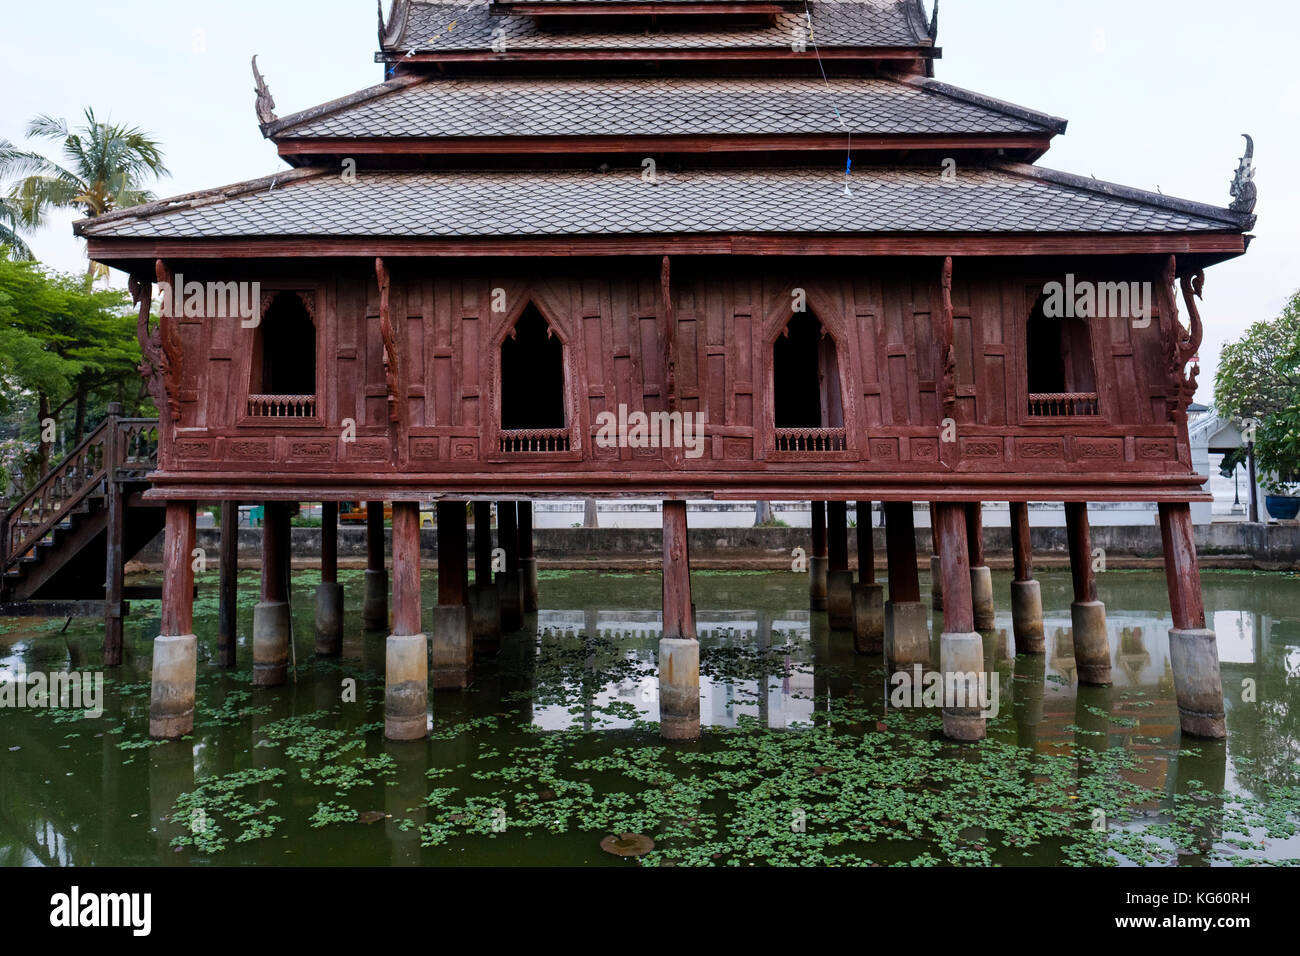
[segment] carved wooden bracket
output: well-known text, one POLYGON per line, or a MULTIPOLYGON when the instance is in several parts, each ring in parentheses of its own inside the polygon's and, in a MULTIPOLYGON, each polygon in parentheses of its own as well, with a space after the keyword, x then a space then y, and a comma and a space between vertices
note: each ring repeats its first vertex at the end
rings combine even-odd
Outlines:
POLYGON ((128 283, 134 302, 138 307, 137 336, 141 349, 143 360, 138 369, 161 415, 177 423, 180 419, 179 391, 183 364, 183 350, 174 317, 167 313, 175 310, 175 303, 180 300, 179 291, 174 288, 172 273, 160 258, 155 265, 157 281, 170 291, 156 327, 151 324, 152 285, 149 280, 132 276, 128 283))
POLYGON ((954 311, 952 299, 953 267, 953 257, 945 257, 941 274, 941 293, 939 323, 938 331, 941 354, 942 405, 944 418, 952 418, 955 414, 957 400, 956 391, 956 361, 954 343, 954 311))
POLYGON ((376 258, 375 263, 379 292, 380 328, 384 349, 384 360, 390 424, 395 432, 399 432, 406 421, 405 395, 402 386, 403 379, 396 333, 391 317, 390 298, 391 276, 382 258, 376 258))
POLYGON ((664 350, 664 371, 667 408, 670 412, 675 410, 677 401, 675 384, 675 315, 673 305, 671 285, 671 266, 669 257, 664 255, 661 266, 661 292, 665 325, 664 350))
POLYGON ((1200 368, 1196 359, 1203 340, 1203 324, 1196 300, 1203 297, 1204 273, 1200 269, 1182 276, 1180 284, 1189 316, 1190 328, 1183 325, 1178 315, 1176 287, 1177 269, 1176 256, 1169 255, 1163 274, 1161 286, 1169 314, 1169 320, 1165 328, 1169 386, 1168 407, 1172 418, 1177 419, 1184 416, 1195 395, 1200 368))

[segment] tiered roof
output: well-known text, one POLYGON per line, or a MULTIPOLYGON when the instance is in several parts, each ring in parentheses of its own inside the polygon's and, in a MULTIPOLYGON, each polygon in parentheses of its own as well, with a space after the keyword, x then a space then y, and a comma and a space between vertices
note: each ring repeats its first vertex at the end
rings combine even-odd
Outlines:
POLYGON ((96 255, 109 259, 143 243, 216 240, 582 238, 728 236, 1184 236, 1180 251, 1195 251, 1197 235, 1220 237, 1202 250, 1233 254, 1253 216, 1054 172, 1032 165, 1066 127, 1064 120, 940 83, 932 78, 937 23, 916 0, 707 0, 395 0, 379 31, 385 83, 278 120, 262 109, 263 132, 298 171, 111 214, 78 224, 96 255), (338 175, 344 157, 357 161, 356 180, 338 175), (640 175, 647 155, 661 164, 653 177, 640 175), (953 160, 955 176, 940 176, 940 158, 953 160), (691 61, 667 70, 674 55, 691 61))

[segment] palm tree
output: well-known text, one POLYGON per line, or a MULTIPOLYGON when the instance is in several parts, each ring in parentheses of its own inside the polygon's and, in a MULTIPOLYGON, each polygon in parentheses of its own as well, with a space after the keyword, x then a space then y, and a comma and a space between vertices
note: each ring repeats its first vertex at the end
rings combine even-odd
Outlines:
MULTIPOLYGON (((62 166, 38 153, 18 150, 6 143, 0 145, 0 177, 20 179, 9 192, 8 202, 17 209, 17 225, 28 229, 40 226, 51 208, 74 208, 89 218, 149 201, 155 197, 145 187, 149 179, 168 175, 159 143, 139 128, 98 121, 92 109, 86 108, 84 125, 72 131, 66 120, 40 115, 27 124, 27 137, 62 142, 62 166)), ((91 263, 87 275, 96 275, 96 264, 91 263)))
MULTIPOLYGON (((23 229, 18 201, 5 196, 0 196, 0 247, 4 247, 10 257, 16 260, 28 260, 34 258, 30 248, 19 233, 23 229)), ((0 169, 3 169, 8 160, 19 153, 10 141, 0 138, 0 169)))

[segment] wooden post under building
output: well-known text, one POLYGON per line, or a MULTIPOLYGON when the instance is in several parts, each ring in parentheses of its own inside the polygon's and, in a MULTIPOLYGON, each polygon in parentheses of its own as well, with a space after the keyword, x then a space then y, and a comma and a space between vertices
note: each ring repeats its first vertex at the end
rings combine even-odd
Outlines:
POLYGON ((177 739, 193 731, 197 672, 197 641, 193 625, 193 553, 196 536, 196 503, 192 501, 173 501, 167 503, 164 538, 163 585, 160 635, 154 640, 151 687, 149 734, 156 739, 177 739))
POLYGON ((420 518, 418 502, 401 501, 392 503, 392 596, 393 626, 386 643, 385 696, 385 737, 391 740, 416 740, 425 738, 428 733, 429 646, 422 624, 422 608, 420 562, 420 518))
POLYGON ((663 634, 659 647, 659 699, 661 735, 668 740, 689 740, 697 738, 700 733, 699 645, 697 637, 691 591, 688 539, 687 504, 683 501, 664 501, 663 509, 663 634))
POLYGON ((1040 583, 1033 577, 1033 554, 1028 502, 1010 502, 1010 517, 1014 572, 1011 587, 1013 630, 1017 654, 1045 654, 1045 637, 1040 583))
POLYGON ((385 507, 383 501, 373 501, 366 504, 366 526, 367 566, 364 577, 364 588, 362 622, 365 630, 380 631, 388 628, 388 578, 385 566, 385 507))
POLYGON ((1097 599, 1096 578, 1086 502, 1067 502, 1065 506, 1074 598, 1071 608, 1075 660, 1080 683, 1095 686, 1108 686, 1112 684, 1109 636, 1104 604, 1097 599))

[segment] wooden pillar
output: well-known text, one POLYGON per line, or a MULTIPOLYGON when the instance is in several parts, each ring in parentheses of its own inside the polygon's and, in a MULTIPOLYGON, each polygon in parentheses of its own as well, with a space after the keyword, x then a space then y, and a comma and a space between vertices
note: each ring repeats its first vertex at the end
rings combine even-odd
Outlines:
POLYGON ((1109 640, 1104 603, 1098 601, 1086 502, 1067 502, 1065 506, 1074 595, 1072 606, 1073 644, 1080 684, 1097 686, 1110 686, 1112 682, 1109 640))
POLYGON ((192 732, 194 720, 197 655, 197 639, 193 632, 193 591, 194 587, 193 552, 195 545, 196 502, 190 501, 169 501, 166 506, 163 570, 161 632, 154 642, 152 668, 149 734, 155 739, 176 739, 192 732))
POLYGON ((1045 639, 1040 585, 1033 576, 1031 531, 1028 502, 1010 502, 1010 508, 1014 577, 1011 587, 1013 630, 1017 654, 1045 654, 1045 639))
POLYGON ((427 737, 429 654, 427 639, 423 631, 420 562, 420 519, 418 502, 401 501, 393 503, 392 520, 392 631, 386 643, 385 694, 385 737, 391 740, 418 740, 427 737))
POLYGON ((958 503, 937 503, 934 508, 937 524, 943 580, 944 620, 940 641, 940 668, 944 678, 943 722, 945 735, 951 739, 969 741, 986 737, 986 722, 981 703, 981 690, 988 694, 990 676, 984 669, 983 641, 976 629, 976 614, 973 597, 970 561, 972 553, 982 554, 982 547, 977 551, 968 538, 971 527, 971 506, 958 503))
POLYGON ((827 524, 827 602, 828 622, 832 630, 850 631, 853 625, 853 609, 852 602, 853 576, 849 568, 847 516, 847 501, 833 501, 826 504, 827 524))
POLYGON ((808 563, 810 578, 810 608, 814 611, 827 610, 828 543, 827 538, 826 507, 825 502, 815 501, 811 503, 811 528, 812 548, 808 563))
POLYGON ((517 508, 518 524, 518 535, 523 593, 523 604, 525 613, 535 613, 539 606, 539 595, 537 565, 534 550, 533 505, 532 501, 520 501, 517 508))
MULTIPOLYGON (((102 654, 105 667, 116 667, 122 663, 125 606, 123 598, 124 572, 125 503, 121 487, 116 475, 117 466, 124 456, 117 421, 122 412, 121 403, 109 403, 104 456, 106 475, 106 567, 104 612, 105 626, 102 654)), ((0 557, 7 557, 7 550, 0 557)))
POLYGON ((943 604, 941 561, 938 527, 938 521, 936 512, 937 504, 932 502, 929 506, 932 547, 930 562, 931 584, 931 606, 933 611, 937 612, 942 610, 943 604))
POLYGON ((885 502, 884 507, 886 528, 888 599, 885 603, 885 650, 887 661, 893 667, 910 667, 916 664, 928 665, 930 658, 930 632, 926 608, 921 604, 913 506, 911 502, 885 502))
POLYGON ((985 560, 981 502, 972 502, 965 505, 966 538, 971 579, 971 588, 975 619, 975 630, 982 631, 992 630, 995 625, 995 611, 991 572, 985 560))
POLYGON ((384 502, 367 502, 367 566, 364 578, 364 590, 362 621, 365 630, 380 631, 388 628, 388 580, 385 559, 384 502))
POLYGON ((341 655, 343 638, 343 588, 337 579, 337 558, 338 504, 334 502, 322 502, 321 544, 321 582, 316 592, 315 648, 317 655, 331 657, 341 655))
POLYGON ((1182 731, 1189 735, 1213 739, 1226 738, 1226 721, 1219 659, 1215 632, 1208 628, 1201 587, 1190 505, 1185 503, 1159 504, 1159 512, 1167 580, 1173 623, 1170 633, 1170 655, 1182 731))
POLYGON ((497 579, 501 608, 502 632, 513 633, 519 631, 523 627, 524 598, 520 559, 518 519, 518 509, 516 501, 500 501, 497 506, 498 512, 498 546, 505 552, 505 571, 498 574, 497 579))
POLYGON ((221 550, 220 554, 218 664, 223 667, 234 667, 236 662, 238 623, 238 541, 239 501, 223 501, 221 505, 221 550))
POLYGON ((290 534, 289 511, 286 502, 266 502, 262 536, 261 599, 254 611, 253 640, 253 683, 258 686, 280 686, 286 681, 290 650, 291 630, 288 584, 290 557, 290 534))
POLYGON ((502 627, 500 593, 494 582, 492 569, 493 551, 491 524, 492 505, 489 501, 474 502, 474 537, 475 565, 474 584, 470 590, 471 622, 475 657, 492 656, 499 652, 502 627))
POLYGON ((668 740, 689 740, 698 738, 700 732, 699 651, 691 593, 688 540, 687 506, 685 501, 664 501, 663 506, 663 635, 659 647, 659 696, 661 735, 668 740))
POLYGON ((853 588, 852 616, 855 652, 872 654, 881 653, 883 649, 885 623, 883 587, 876 583, 872 515, 872 505, 870 501, 858 501, 856 534, 859 574, 859 582, 853 588))
POLYGON ((433 689, 464 689, 472 683, 474 654, 473 628, 469 600, 467 503, 463 501, 440 501, 437 506, 438 538, 438 603, 434 610, 434 625, 432 633, 433 689))

